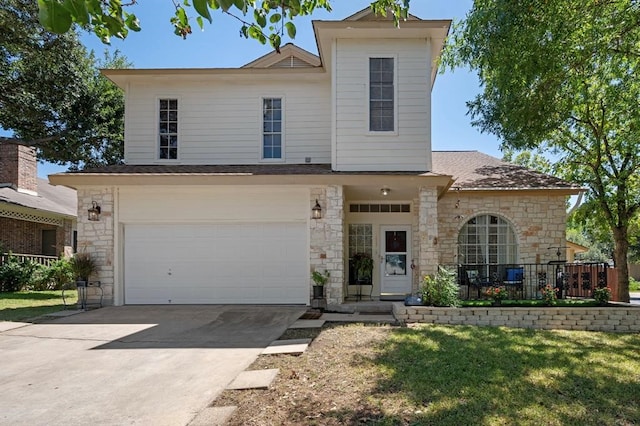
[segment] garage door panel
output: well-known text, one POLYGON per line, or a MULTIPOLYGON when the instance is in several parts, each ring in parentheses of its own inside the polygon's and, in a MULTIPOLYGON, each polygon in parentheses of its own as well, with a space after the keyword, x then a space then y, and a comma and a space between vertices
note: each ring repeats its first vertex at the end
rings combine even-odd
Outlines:
POLYGON ((252 223, 248 224, 199 224, 125 225, 125 303, 131 304, 246 303, 289 303, 308 304, 308 247, 306 227, 305 223, 252 223))

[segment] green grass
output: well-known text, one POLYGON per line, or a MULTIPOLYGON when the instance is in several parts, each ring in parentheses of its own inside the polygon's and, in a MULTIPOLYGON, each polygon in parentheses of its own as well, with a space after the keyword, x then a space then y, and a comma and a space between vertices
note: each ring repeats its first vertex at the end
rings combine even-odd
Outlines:
MULTIPOLYGON (((26 320, 65 309, 61 295, 62 291, 22 291, 24 292, 0 293, 0 321, 22 321, 26 320)), ((67 305, 73 305, 77 303, 77 294, 76 290, 66 290, 65 294, 67 305)))
POLYGON ((378 425, 423 424, 452 425, 628 425, 640 423, 640 335, 566 331, 545 331, 486 327, 422 325, 414 328, 396 329, 383 345, 377 357, 370 361, 380 377, 373 393, 368 397, 370 403, 386 412, 378 425))

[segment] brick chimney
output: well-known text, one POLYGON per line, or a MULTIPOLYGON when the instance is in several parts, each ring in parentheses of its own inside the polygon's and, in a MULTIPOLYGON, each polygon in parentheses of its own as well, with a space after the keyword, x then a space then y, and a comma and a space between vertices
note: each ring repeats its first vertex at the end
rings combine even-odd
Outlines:
POLYGON ((23 145, 10 143, 0 143, 0 186, 9 186, 21 192, 37 195, 37 170, 36 153, 35 148, 23 145))

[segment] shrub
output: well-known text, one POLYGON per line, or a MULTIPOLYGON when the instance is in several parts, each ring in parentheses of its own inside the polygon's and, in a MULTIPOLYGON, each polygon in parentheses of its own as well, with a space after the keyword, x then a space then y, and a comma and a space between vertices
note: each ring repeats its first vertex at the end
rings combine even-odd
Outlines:
POLYGON ((6 261, 0 267, 0 292, 14 292, 19 291, 32 283, 32 281, 36 267, 34 263, 29 260, 22 262, 17 258, 10 255, 6 261))
POLYGON ((600 287, 593 290, 593 296, 596 302, 600 305, 606 305, 609 301, 611 297, 611 289, 608 287, 600 287))
POLYGON ((547 284, 540 289, 543 303, 546 306, 554 306, 557 302, 557 293, 558 289, 549 284, 547 284))
POLYGON ((640 291, 640 281, 635 280, 633 277, 630 277, 629 280, 629 290, 632 291, 640 291))
POLYGON ((31 289, 38 291, 47 290, 59 290, 63 288, 64 284, 73 282, 74 278, 69 260, 62 258, 51 263, 49 267, 42 266, 40 270, 36 272, 37 278, 33 278, 33 285, 31 289))
POLYGON ((443 267, 439 267, 438 272, 433 276, 425 276, 421 288, 423 304, 431 306, 454 307, 460 305, 460 300, 458 294, 458 286, 455 279, 455 273, 450 271, 443 267))

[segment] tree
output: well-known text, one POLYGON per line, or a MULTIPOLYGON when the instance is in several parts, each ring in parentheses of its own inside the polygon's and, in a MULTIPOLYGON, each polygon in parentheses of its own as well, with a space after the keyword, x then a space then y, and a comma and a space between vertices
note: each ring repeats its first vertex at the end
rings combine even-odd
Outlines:
POLYGON ((511 148, 505 147, 503 150, 503 161, 504 161, 523 166, 546 174, 552 174, 553 165, 541 152, 533 152, 526 150, 521 152, 517 152, 511 148))
MULTIPOLYGON (((202 29, 205 21, 213 23, 213 14, 218 12, 240 21, 240 36, 257 40, 263 44, 268 42, 278 51, 285 33, 293 40, 296 34, 296 28, 293 21, 296 17, 310 15, 317 9, 331 10, 331 0, 197 0, 187 1, 172 0, 175 6, 175 14, 170 19, 176 35, 186 38, 192 31, 190 15, 195 11, 197 25, 202 29)), ((104 43, 108 43, 111 37, 125 39, 130 31, 141 31, 140 22, 132 11, 138 0, 38 0, 40 15, 40 21, 44 27, 51 31, 62 34, 70 30, 74 22, 99 37, 104 43)), ((371 5, 373 11, 381 16, 391 12, 396 24, 407 17, 410 0, 374 0, 371 5)))
POLYGON ((557 168, 563 177, 590 189, 581 208, 586 216, 606 225, 615 242, 614 261, 619 273, 619 283, 623 300, 629 301, 627 256, 629 248, 629 225, 637 219, 640 206, 640 151, 636 148, 640 137, 640 114, 636 113, 640 97, 640 81, 637 77, 640 70, 640 3, 630 0, 476 0, 466 19, 455 28, 443 60, 449 66, 465 65, 478 72, 483 92, 468 103, 474 125, 501 138, 504 146, 520 149, 550 149, 560 156, 557 168))
POLYGON ((124 103, 122 93, 98 73, 97 66, 127 67, 128 63, 125 58, 117 54, 113 57, 106 56, 100 62, 80 44, 76 33, 72 31, 61 35, 50 33, 39 25, 37 7, 32 0, 5 0, 0 7, 0 127, 13 133, 12 141, 38 146, 39 158, 60 164, 70 163, 73 168, 89 165, 118 163, 122 161, 124 103))

